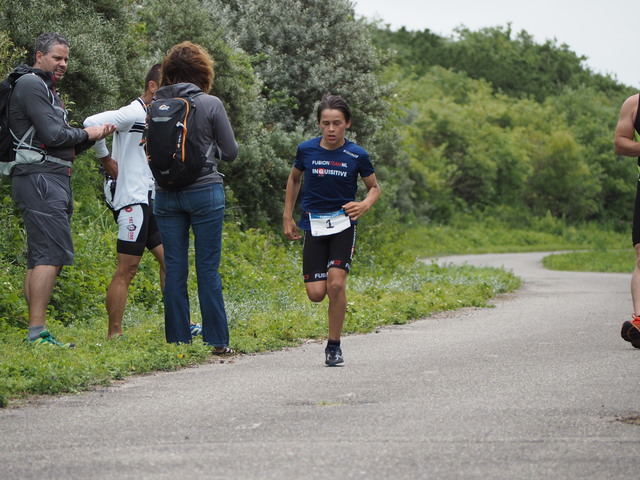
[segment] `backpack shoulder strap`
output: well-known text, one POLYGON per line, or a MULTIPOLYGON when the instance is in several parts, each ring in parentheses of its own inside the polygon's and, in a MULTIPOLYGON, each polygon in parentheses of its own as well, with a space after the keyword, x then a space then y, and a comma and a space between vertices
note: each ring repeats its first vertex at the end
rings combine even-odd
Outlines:
MULTIPOLYGON (((216 142, 213 140, 209 146, 205 154, 205 158, 207 158, 207 163, 209 163, 208 158, 216 142)), ((204 94, 203 90, 192 94, 189 94, 189 98, 192 100, 199 96, 204 94)), ((219 148, 218 149, 218 153, 220 153, 219 148)))

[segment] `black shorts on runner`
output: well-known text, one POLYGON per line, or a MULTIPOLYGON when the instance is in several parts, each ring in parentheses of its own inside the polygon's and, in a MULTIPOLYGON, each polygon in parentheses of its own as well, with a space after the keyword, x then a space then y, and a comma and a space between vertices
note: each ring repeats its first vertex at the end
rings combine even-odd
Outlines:
POLYGON ((151 250, 162 244, 161 235, 153 211, 153 205, 151 200, 149 205, 145 204, 137 204, 128 206, 114 212, 114 217, 118 225, 117 253, 126 254, 136 256, 142 256, 145 248, 151 250))
POLYGON ((640 177, 637 184, 636 195, 634 210, 632 229, 632 239, 634 248, 638 244, 640 244, 640 177))
POLYGON ((356 228, 354 224, 352 226, 340 233, 333 235, 313 237, 310 231, 305 231, 303 251, 303 274, 304 282, 326 281, 328 268, 339 268, 344 270, 348 273, 350 270, 356 239, 356 228))

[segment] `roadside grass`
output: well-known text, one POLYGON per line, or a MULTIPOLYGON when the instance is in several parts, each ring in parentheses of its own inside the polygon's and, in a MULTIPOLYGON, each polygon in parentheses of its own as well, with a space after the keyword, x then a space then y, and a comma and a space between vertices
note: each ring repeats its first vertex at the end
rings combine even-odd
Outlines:
POLYGON ((557 252, 543 258, 544 267, 553 270, 588 272, 632 273, 635 263, 635 251, 630 245, 630 236, 628 232, 616 232, 593 225, 583 225, 579 227, 566 227, 561 220, 545 217, 529 219, 529 226, 525 228, 512 227, 490 217, 480 221, 460 215, 451 225, 443 226, 412 225, 408 229, 404 245, 406 249, 416 255, 428 252, 433 257, 457 254, 472 254, 541 251, 557 252))
POLYGON ((421 224, 405 227, 403 247, 416 255, 439 256, 458 254, 505 253, 512 252, 586 250, 604 252, 629 249, 630 234, 626 232, 621 233, 596 225, 567 226, 562 220, 548 216, 505 221, 498 216, 487 216, 480 218, 470 215, 459 215, 451 224, 434 226, 421 224))
POLYGON ((616 250, 577 252, 571 252, 549 255, 543 259, 543 265, 547 268, 553 270, 567 271, 586 272, 627 273, 632 273, 635 265, 635 252, 632 247, 622 250, 616 250))
MULTIPOLYGON (((0 317, 0 405, 17 404, 30 395, 74 393, 135 374, 176 369, 212 360, 211 350, 197 337, 191 345, 166 345, 156 265, 151 256, 145 254, 131 290, 124 322, 125 338, 107 341, 104 296, 114 264, 113 234, 106 227, 77 233, 77 266, 66 270, 58 285, 58 297, 49 312, 48 328, 61 340, 77 342, 74 350, 32 347, 22 342, 26 335, 25 312, 17 274, 8 281, 16 307, 15 318, 0 317), (81 311, 65 308, 70 302, 81 307, 81 311)), ((449 227, 398 224, 382 229, 372 223, 362 226, 353 269, 348 284, 348 305, 344 330, 345 334, 371 332, 382 325, 403 324, 441 311, 467 307, 485 307, 494 295, 518 289, 521 281, 511 273, 498 269, 438 265, 418 259, 456 253, 597 248, 600 243, 617 244, 618 235, 593 229, 588 233, 558 226, 559 232, 545 233, 514 229, 480 220, 449 227)), ((284 242, 279 234, 258 230, 243 231, 232 220, 224 225, 222 271, 232 347, 246 354, 278 349, 325 338, 327 300, 315 305, 307 300, 301 278, 301 244, 284 242)), ((189 283, 193 321, 199 321, 194 268, 191 264, 189 283)), ((9 264, 8 271, 19 267, 9 264)))

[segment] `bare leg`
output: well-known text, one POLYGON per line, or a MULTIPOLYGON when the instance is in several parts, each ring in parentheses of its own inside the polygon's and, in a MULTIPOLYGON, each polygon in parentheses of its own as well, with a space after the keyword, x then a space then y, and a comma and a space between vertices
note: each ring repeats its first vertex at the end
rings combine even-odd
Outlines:
POLYGON ((329 319, 329 339, 337 341, 340 340, 346 312, 346 287, 347 271, 336 268, 330 268, 328 272, 327 289, 327 294, 329 298, 328 321, 329 319))
POLYGON ((56 280, 61 268, 60 266, 44 265, 37 265, 32 269, 28 269, 25 276, 24 291, 29 311, 29 326, 34 327, 45 326, 46 322, 46 310, 49 303, 56 280))
POLYGON ((347 271, 336 268, 330 268, 328 272, 328 281, 306 282, 305 286, 309 300, 316 302, 321 302, 327 295, 329 298, 328 318, 329 328, 329 339, 334 340, 340 340, 346 311, 346 287, 347 271))
POLYGON ((166 269, 164 259, 164 249, 162 243, 150 251, 154 256, 158 262, 160 267, 159 274, 161 287, 161 291, 164 292, 165 282, 166 269))
POLYGON ((305 286, 308 298, 313 302, 317 303, 323 301, 327 293, 327 281, 316 281, 314 282, 309 282, 305 283, 305 286))
POLYGON ((110 285, 107 292, 106 301, 106 307, 109 321, 108 330, 108 339, 122 334, 122 321, 126 305, 128 293, 128 289, 132 280, 135 276, 142 256, 139 256, 118 253, 117 260, 117 267, 110 285))

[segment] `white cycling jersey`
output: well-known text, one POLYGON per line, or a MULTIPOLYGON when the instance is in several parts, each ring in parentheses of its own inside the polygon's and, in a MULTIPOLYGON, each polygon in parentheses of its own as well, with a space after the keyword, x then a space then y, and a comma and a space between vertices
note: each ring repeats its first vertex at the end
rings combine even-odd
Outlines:
MULTIPOLYGON (((111 155, 118 164, 118 176, 112 204, 114 210, 119 210, 126 206, 136 204, 148 204, 149 191, 154 189, 154 180, 149 168, 144 148, 140 144, 145 126, 146 116, 146 108, 142 99, 138 98, 130 104, 117 110, 107 111, 90 116, 84 122, 85 127, 98 125, 111 124, 116 125, 116 131, 113 136, 112 151, 111 155)), ((93 148, 98 158, 106 157, 109 153, 105 140, 101 140, 96 142, 93 148)))

